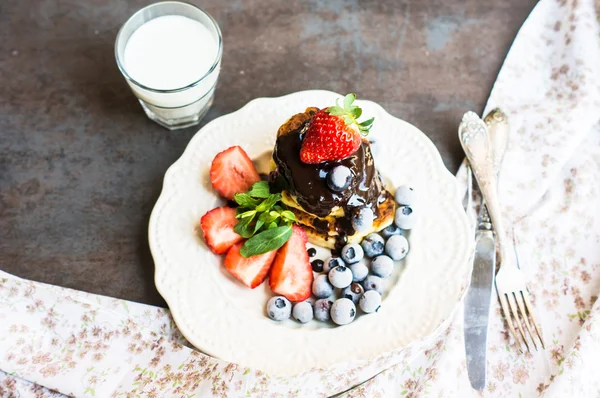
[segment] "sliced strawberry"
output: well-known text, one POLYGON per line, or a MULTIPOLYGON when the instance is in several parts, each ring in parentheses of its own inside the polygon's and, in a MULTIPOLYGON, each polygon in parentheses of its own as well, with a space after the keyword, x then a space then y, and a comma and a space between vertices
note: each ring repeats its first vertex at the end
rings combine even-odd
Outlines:
POLYGON ((238 221, 236 218, 236 210, 229 207, 220 207, 209 211, 201 219, 201 228, 203 232, 205 241, 212 251, 217 254, 224 254, 232 246, 244 239, 233 230, 238 221))
POLYGON ((276 255, 276 251, 272 251, 266 253, 245 258, 240 254, 240 250, 244 243, 240 242, 231 247, 227 253, 225 260, 225 267, 231 274, 245 285, 253 289, 262 283, 265 279, 276 255))
POLYGON ((292 302, 299 302, 305 300, 310 296, 313 279, 313 274, 306 248, 308 239, 306 234, 301 227, 294 225, 292 235, 285 245, 279 249, 276 256, 270 271, 269 282, 270 287, 273 292, 284 296, 292 302))
POLYGON ((210 172, 210 178, 213 188, 222 196, 227 199, 233 199, 235 193, 242 193, 247 192, 254 183, 260 181, 260 177, 254 165, 249 157, 241 147, 237 146, 233 146, 223 151, 216 155, 212 162, 210 172))

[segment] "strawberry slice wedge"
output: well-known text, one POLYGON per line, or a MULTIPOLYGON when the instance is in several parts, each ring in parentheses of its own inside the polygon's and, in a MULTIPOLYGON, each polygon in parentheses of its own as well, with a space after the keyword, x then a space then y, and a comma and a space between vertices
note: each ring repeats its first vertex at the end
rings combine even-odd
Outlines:
POLYGON ((278 251, 270 271, 269 282, 270 288, 274 293, 285 296, 289 300, 293 302, 298 302, 306 300, 311 294, 311 290, 313 279, 313 274, 306 248, 308 240, 306 233, 301 227, 294 225, 291 238, 278 251))
POLYGON ((227 253, 225 260, 225 267, 232 275, 245 285, 253 289, 261 284, 266 278, 270 268, 276 255, 276 251, 272 251, 266 253, 245 258, 239 253, 244 243, 240 242, 231 247, 227 253))
POLYGON ((232 200, 235 194, 247 192, 254 183, 260 181, 260 177, 252 161, 244 150, 238 146, 234 146, 223 151, 216 155, 212 162, 210 170, 210 178, 213 188, 223 197, 227 199, 232 200))
POLYGON ((222 254, 227 252, 229 248, 244 239, 233 230, 238 221, 236 218, 236 209, 228 207, 220 207, 209 211, 201 219, 201 228, 203 232, 205 241, 212 251, 217 254, 222 254))

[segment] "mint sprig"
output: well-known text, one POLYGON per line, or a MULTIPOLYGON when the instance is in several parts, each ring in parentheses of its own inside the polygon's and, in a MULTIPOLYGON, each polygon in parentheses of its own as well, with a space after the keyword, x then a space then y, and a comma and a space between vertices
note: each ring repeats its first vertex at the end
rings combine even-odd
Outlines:
POLYGON ((343 106, 339 106, 339 100, 336 101, 336 105, 327 108, 327 111, 330 115, 342 117, 346 125, 356 125, 359 131, 363 135, 367 135, 373 124, 374 118, 371 118, 359 123, 357 119, 361 117, 362 113, 362 109, 352 103, 357 99, 355 94, 351 93, 344 96, 343 106))
POLYGON ((268 183, 261 181, 254 184, 248 192, 235 194, 234 199, 239 206, 236 210, 238 221, 234 228, 235 232, 247 239, 239 253, 244 257, 248 257, 265 253, 278 249, 290 239, 292 232, 292 224, 297 221, 293 212, 285 209, 280 205, 281 197, 280 193, 271 194, 268 183))
POLYGON ((244 257, 249 257, 255 255, 269 252, 278 249, 289 240, 292 234, 292 229, 291 225, 285 225, 269 229, 258 234, 247 240, 242 248, 241 247, 240 254, 244 257))

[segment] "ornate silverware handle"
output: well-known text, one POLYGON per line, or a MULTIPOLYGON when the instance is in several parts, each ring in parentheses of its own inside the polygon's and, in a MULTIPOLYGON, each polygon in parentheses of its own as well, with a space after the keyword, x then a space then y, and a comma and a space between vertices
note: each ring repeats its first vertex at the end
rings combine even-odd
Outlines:
POLYGON ((508 117, 506 115, 501 109, 495 108, 485 116, 484 121, 488 128, 490 141, 491 145, 493 166, 495 171, 496 178, 498 178, 499 171, 508 145, 509 129, 508 117))
POLYGON ((488 129, 485 123, 473 112, 467 112, 463 117, 459 130, 459 138, 487 206, 491 220, 495 230, 502 260, 510 258, 507 235, 502 218, 497 193, 497 188, 496 169, 494 163, 494 150, 491 143, 488 129))

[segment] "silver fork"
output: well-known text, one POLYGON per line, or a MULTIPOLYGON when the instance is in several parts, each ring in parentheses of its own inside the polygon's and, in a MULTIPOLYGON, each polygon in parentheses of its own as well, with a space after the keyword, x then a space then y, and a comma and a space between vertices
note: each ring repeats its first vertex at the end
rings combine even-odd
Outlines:
POLYGON ((534 316, 524 275, 515 262, 513 241, 509 238, 502 219, 497 194, 497 179, 495 171, 495 163, 499 160, 495 159, 488 129, 485 123, 474 112, 467 112, 463 117, 459 130, 459 138, 485 201, 496 235, 500 251, 501 266, 496 278, 496 286, 501 306, 509 328, 520 350, 523 351, 522 342, 529 352, 530 350, 522 320, 529 335, 534 348, 539 349, 535 337, 537 336, 541 348, 545 347, 542 333, 534 316), (519 331, 518 335, 515 325, 519 331))

